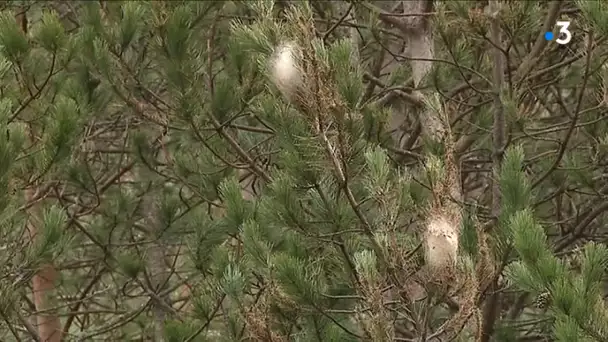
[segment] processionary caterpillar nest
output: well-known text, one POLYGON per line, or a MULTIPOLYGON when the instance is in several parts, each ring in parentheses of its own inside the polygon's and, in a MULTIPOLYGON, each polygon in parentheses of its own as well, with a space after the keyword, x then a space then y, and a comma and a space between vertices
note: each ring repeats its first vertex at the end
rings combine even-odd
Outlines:
POLYGON ((274 54, 271 58, 271 65, 270 65, 272 81, 284 97, 289 101, 293 101, 302 87, 303 77, 301 68, 299 64, 299 60, 301 57, 301 53, 295 44, 291 42, 286 42, 277 47, 274 54))
POLYGON ((444 215, 433 215, 428 219, 425 235, 425 242, 426 260, 429 266, 434 269, 439 269, 451 265, 456 261, 459 243, 458 228, 453 225, 444 215))

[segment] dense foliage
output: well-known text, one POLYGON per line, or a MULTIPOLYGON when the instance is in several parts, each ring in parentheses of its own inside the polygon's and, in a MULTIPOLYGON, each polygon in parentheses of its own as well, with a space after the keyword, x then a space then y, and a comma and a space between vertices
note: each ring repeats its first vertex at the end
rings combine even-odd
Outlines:
POLYGON ((0 32, 0 341, 447 341, 608 341, 606 297, 608 182, 608 4, 604 1, 260 1, 2 1, 0 32), (571 42, 562 46, 543 37, 559 20, 570 21, 571 42))

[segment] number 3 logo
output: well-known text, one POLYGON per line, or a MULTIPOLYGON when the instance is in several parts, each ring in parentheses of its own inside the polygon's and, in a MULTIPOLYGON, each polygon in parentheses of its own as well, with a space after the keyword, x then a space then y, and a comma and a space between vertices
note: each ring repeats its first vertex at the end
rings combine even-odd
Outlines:
POLYGON ((572 34, 568 29, 570 22, 568 21, 557 21, 556 25, 560 28, 559 32, 561 37, 561 34, 565 35, 565 37, 556 39, 556 43, 561 44, 561 45, 566 44, 570 42, 572 38, 572 34))

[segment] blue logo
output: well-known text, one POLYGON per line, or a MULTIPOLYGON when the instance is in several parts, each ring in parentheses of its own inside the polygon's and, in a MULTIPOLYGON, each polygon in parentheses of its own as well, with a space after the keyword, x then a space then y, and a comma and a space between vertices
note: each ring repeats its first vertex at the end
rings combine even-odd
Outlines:
POLYGON ((544 34, 545 40, 550 41, 551 41, 554 39, 554 35, 553 32, 547 32, 544 34))

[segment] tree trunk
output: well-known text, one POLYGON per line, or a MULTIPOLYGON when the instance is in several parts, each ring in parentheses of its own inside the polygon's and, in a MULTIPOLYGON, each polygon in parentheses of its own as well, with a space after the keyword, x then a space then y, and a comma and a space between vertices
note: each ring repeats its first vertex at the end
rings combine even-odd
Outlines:
MULTIPOLYGON (((50 262, 42 265, 32 279, 33 298, 36 310, 36 322, 40 339, 43 342, 60 342, 62 338, 62 329, 60 320, 56 313, 51 310, 56 281, 58 277, 58 273, 53 264, 50 262)), ((27 225, 27 229, 30 241, 34 242, 36 238, 38 230, 41 224, 39 205, 35 204, 28 211, 29 215, 27 225)), ((23 32, 27 36, 28 26, 27 9, 23 6, 20 6, 18 12, 14 18, 23 32)), ((36 196, 36 187, 33 186, 25 190, 25 198, 27 202, 33 201, 36 196)))
MULTIPOLYGON (((52 299, 55 294, 55 283, 58 277, 58 273, 53 264, 50 262, 42 265, 36 274, 32 277, 32 283, 34 303, 37 311, 36 320, 39 337, 42 342, 60 342, 62 338, 62 329, 60 320, 56 313, 52 310, 52 299)), ((40 219, 38 207, 39 206, 35 205, 30 208, 27 227, 32 243, 36 238, 38 228, 42 223, 40 219)), ((31 188, 26 190, 26 199, 31 202, 35 197, 35 190, 31 188)))
POLYGON ((164 342, 164 328, 166 317, 165 306, 168 305, 168 295, 161 295, 167 284, 169 275, 167 269, 165 261, 166 249, 163 243, 162 230, 163 228, 159 219, 159 199, 155 196, 157 192, 153 188, 147 193, 143 195, 142 208, 144 215, 144 221, 146 226, 149 231, 149 239, 153 242, 147 249, 146 257, 147 263, 147 274, 151 290, 157 295, 153 300, 152 310, 154 319, 154 327, 153 342, 164 342))

